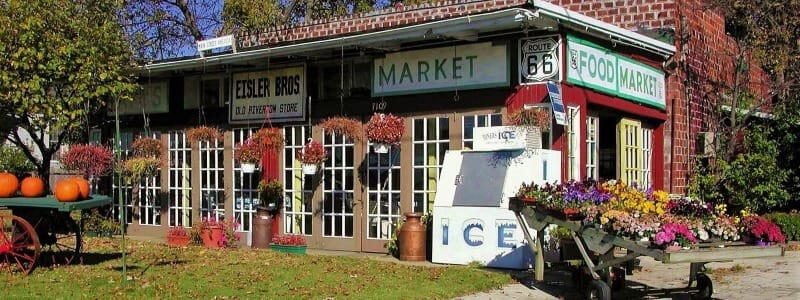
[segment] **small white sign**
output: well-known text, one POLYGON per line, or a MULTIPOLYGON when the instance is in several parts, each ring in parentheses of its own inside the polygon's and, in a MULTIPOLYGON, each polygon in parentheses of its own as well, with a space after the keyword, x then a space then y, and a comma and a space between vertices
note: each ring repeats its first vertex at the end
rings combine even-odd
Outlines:
POLYGON ((560 85, 553 82, 547 82, 547 88, 550 99, 553 112, 555 118, 558 125, 566 125, 566 113, 564 105, 561 92, 560 85))
POLYGON ((559 35, 551 35, 520 40, 520 66, 519 64, 520 83, 540 84, 550 80, 559 82, 561 79, 560 71, 561 67, 560 55, 561 51, 561 41, 559 35))
POLYGON ((496 126, 494 127, 477 127, 473 129, 473 144, 474 150, 484 151, 503 150, 525 149, 527 144, 526 137, 526 131, 523 127, 513 126, 496 126))
POLYGON ((234 35, 228 35, 210 39, 204 40, 196 42, 198 51, 200 52, 223 47, 233 46, 234 42, 234 35))

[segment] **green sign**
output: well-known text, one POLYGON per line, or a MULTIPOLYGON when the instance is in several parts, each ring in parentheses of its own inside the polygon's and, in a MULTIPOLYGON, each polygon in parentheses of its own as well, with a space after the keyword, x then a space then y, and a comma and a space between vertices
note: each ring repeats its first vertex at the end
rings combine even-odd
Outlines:
POLYGON ((616 53, 588 41, 583 40, 573 36, 567 36, 567 81, 574 84, 587 87, 661 109, 665 109, 665 74, 661 70, 616 53))

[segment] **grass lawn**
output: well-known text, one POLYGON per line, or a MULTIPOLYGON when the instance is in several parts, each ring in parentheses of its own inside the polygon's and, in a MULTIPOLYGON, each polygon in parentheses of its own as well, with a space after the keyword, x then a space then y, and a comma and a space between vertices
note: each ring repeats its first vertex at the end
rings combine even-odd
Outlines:
POLYGON ((309 255, 299 256, 263 250, 237 249, 211 250, 196 246, 184 248, 170 248, 163 244, 134 241, 127 242, 128 255, 127 260, 129 281, 122 283, 120 240, 107 238, 85 238, 84 261, 67 266, 39 266, 27 277, 0 270, 0 299, 30 298, 63 299, 87 298, 108 299, 113 298, 154 299, 195 298, 200 299, 219 298, 292 299, 324 299, 329 297, 340 299, 394 299, 435 298, 446 299, 499 287, 512 281, 508 274, 467 266, 433 267, 412 266, 366 258, 309 255))

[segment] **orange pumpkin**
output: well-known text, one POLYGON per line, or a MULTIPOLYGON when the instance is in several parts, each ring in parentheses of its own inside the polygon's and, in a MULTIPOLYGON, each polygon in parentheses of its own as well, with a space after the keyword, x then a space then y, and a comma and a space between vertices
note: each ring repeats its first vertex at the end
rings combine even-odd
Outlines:
POLYGON ((66 179, 58 182, 55 188, 55 197, 58 201, 65 202, 72 202, 78 200, 80 196, 80 189, 77 183, 70 179, 66 179))
POLYGON ((44 183, 42 179, 38 177, 33 176, 23 179, 20 187, 20 191, 23 197, 41 197, 44 193, 44 183))
POLYGON ((19 186, 19 182, 16 176, 10 173, 4 172, 0 174, 0 198, 13 197, 16 193, 19 186))
POLYGON ((80 194, 80 199, 87 199, 90 193, 90 186, 88 180, 85 179, 81 177, 73 177, 68 180, 71 180, 77 184, 79 188, 80 194))

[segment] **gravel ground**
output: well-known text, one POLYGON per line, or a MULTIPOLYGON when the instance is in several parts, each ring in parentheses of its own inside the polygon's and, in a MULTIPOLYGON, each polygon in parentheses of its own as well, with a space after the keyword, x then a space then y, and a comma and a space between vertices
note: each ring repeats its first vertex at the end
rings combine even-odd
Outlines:
MULTIPOLYGON (((713 299, 800 299, 800 251, 787 251, 785 256, 755 259, 745 259, 728 262, 707 264, 714 289, 713 299)), ((635 271, 633 275, 628 275, 625 290, 612 292, 612 299, 691 299, 690 292, 670 290, 684 288, 688 282, 689 264, 663 264, 648 257, 640 257, 641 269, 635 271)), ((500 289, 458 298, 466 300, 485 299, 579 299, 583 296, 572 283, 570 269, 566 266, 555 266, 545 271, 545 280, 541 282, 534 282, 532 272, 512 272, 519 282, 500 289)))

